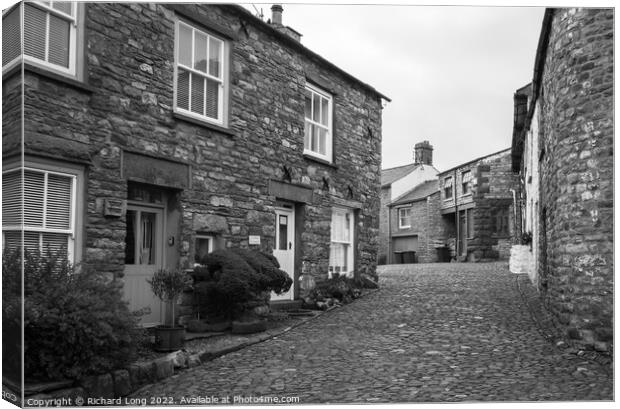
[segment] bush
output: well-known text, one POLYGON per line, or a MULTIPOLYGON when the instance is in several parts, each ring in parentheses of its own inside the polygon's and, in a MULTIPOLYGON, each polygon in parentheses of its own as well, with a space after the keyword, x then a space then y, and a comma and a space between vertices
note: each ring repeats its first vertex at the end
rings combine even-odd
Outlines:
POLYGON ((335 275, 333 277, 317 283, 314 289, 312 289, 304 300, 307 305, 311 307, 316 306, 316 302, 325 302, 326 300, 333 299, 337 300, 342 303, 348 303, 361 295, 361 290, 364 286, 361 280, 349 278, 344 275, 333 274, 335 275))
MULTIPOLYGON (((24 333, 25 377, 29 379, 40 379, 79 378, 85 375, 102 373, 121 366, 134 357, 136 352, 135 337, 139 336, 136 319, 129 310, 126 302, 122 300, 120 282, 106 280, 101 274, 87 270, 76 273, 62 252, 54 253, 48 250, 45 255, 34 252, 25 252, 24 269, 24 333)), ((3 297, 9 291, 9 297, 19 301, 22 270, 19 250, 11 254, 3 254, 3 297)), ((20 317, 10 305, 3 304, 3 322, 12 322, 20 317)))
POLYGON ((263 299, 263 294, 273 291, 279 294, 286 291, 290 288, 292 281, 288 274, 279 268, 279 264, 273 256, 255 251, 242 249, 227 249, 225 250, 217 250, 207 255, 201 260, 204 266, 198 267, 194 270, 195 289, 200 305, 212 314, 224 316, 229 319, 244 314, 247 308, 246 304, 250 302, 263 299))

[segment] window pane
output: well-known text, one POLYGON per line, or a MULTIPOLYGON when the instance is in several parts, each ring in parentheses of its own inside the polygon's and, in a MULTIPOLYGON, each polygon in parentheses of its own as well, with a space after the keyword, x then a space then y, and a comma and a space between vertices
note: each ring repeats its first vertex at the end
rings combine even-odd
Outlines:
POLYGON ((178 59, 178 63, 184 65, 188 67, 192 67, 192 29, 183 24, 179 24, 178 59))
POLYGON ((211 245, 210 246, 211 238, 201 237, 197 237, 195 243, 195 263, 201 263, 204 257, 209 253, 211 245))
POLYGON ((189 79, 190 75, 189 72, 181 69, 178 70, 177 85, 177 107, 187 110, 189 110, 189 85, 190 87, 189 79))
POLYGON ((312 117, 312 93, 307 88, 304 93, 305 101, 305 118, 311 119, 312 117))
POLYGON ((206 116, 217 119, 219 118, 219 101, 220 97, 219 95, 220 89, 220 85, 218 82, 208 79, 207 82, 207 99, 206 116))
POLYGON ((321 123, 326 126, 328 126, 329 114, 329 103, 328 99, 324 98, 321 98, 321 123))
POLYGON ((49 40, 49 48, 48 61, 51 63, 60 65, 67 68, 69 67, 70 27, 70 23, 67 21, 52 15, 50 15, 49 40))
POLYGON ((209 46, 209 74, 216 77, 221 78, 221 68, 220 70, 221 62, 221 56, 222 42, 219 40, 210 37, 209 46))
POLYGON ((191 111, 199 114, 204 116, 204 78, 192 73, 191 78, 191 111))
POLYGON ((279 237, 278 248, 280 250, 287 250, 288 248, 287 243, 288 245, 288 217, 284 215, 279 215, 278 226, 278 233, 279 237))
POLYGON ((2 181, 2 226, 16 225, 20 225, 22 212, 21 203, 21 172, 19 171, 12 172, 3 174, 2 181))
POLYGON ((69 15, 72 15, 72 3, 70 2, 53 2, 53 8, 69 15))
POLYGON ((45 40, 47 28, 46 24, 46 19, 47 13, 35 7, 25 4, 24 5, 24 52, 25 54, 44 61, 45 59, 45 40))
POLYGON ((319 127, 318 126, 316 127, 317 133, 317 139, 318 147, 317 152, 323 155, 327 154, 326 153, 327 135, 327 130, 319 127))
POLYGON ((311 124, 310 127, 310 150, 314 152, 318 151, 317 150, 317 131, 316 126, 311 124))
POLYGON ((68 247, 68 235, 59 233, 42 233, 42 252, 44 255, 48 254, 48 251, 54 254, 61 252, 66 256, 68 247))
POLYGON ((48 178, 46 220, 46 227, 58 229, 71 229, 71 205, 72 183, 72 178, 59 175, 49 174, 48 178))
POLYGON ((319 95, 314 93, 313 98, 313 121, 318 122, 320 122, 320 105, 321 99, 319 95))
POLYGON ((16 7, 13 11, 3 17, 2 28, 2 62, 3 66, 10 62, 21 54, 20 23, 20 8, 16 7))
POLYGON ((140 264, 155 264, 156 255, 155 228, 156 214, 142 211, 140 223, 141 231, 141 235, 139 243, 140 255, 140 264))
POLYGON ((24 223, 26 226, 39 227, 43 227, 44 186, 44 174, 40 172, 35 172, 28 170, 24 170, 24 223))
POLYGON ((125 248, 125 264, 136 264, 135 254, 136 236, 137 225, 136 212, 133 210, 127 210, 126 215, 126 225, 125 248))
POLYGON ((194 47, 194 69, 207 73, 207 51, 208 37, 205 35, 195 30, 194 47))

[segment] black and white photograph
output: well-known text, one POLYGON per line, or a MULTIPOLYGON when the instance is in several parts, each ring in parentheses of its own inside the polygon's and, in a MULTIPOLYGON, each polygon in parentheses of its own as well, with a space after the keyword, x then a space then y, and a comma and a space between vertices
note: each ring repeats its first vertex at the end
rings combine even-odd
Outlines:
POLYGON ((405 404, 419 407, 492 404, 612 407, 614 400, 614 57, 615 7, 612 1, 566 3, 365 1, 257 3, 125 1, 40 1, 2 2, 2 407, 312 406, 405 404))

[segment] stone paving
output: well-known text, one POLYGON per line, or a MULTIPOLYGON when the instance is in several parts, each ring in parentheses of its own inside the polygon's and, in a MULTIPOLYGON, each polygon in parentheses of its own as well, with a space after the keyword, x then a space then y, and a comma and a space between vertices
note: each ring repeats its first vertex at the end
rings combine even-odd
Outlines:
POLYGON ((509 272, 506 263, 454 263, 381 267, 380 276, 381 289, 342 308, 334 310, 281 336, 227 355, 137 391, 132 398, 146 398, 149 404, 156 403, 156 397, 167 397, 166 404, 210 403, 204 399, 229 397, 231 404, 238 397, 298 397, 300 403, 454 402, 465 401, 613 400, 613 376, 611 367, 586 360, 560 349, 544 339, 536 327, 516 285, 516 276, 509 272))

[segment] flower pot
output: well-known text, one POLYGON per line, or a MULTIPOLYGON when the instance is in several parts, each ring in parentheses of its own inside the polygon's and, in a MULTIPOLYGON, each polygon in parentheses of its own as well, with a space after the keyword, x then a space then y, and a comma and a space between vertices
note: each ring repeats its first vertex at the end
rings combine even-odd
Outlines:
POLYGON ((180 326, 176 327, 162 326, 157 326, 155 329, 155 349, 158 351, 173 351, 181 349, 184 343, 185 335, 185 328, 180 326))

